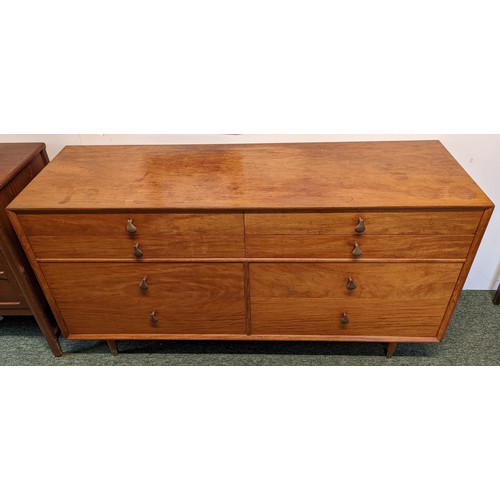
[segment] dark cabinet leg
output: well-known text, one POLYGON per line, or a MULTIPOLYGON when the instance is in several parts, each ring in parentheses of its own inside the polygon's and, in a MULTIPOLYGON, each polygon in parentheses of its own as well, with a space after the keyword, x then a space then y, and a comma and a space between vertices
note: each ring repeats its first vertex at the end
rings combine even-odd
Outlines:
POLYGON ((47 342, 54 356, 58 357, 62 356, 63 352, 62 352, 58 338, 59 330, 58 328, 51 325, 45 318, 41 320, 39 317, 37 317, 38 323, 47 342))
POLYGON ((387 344, 386 353, 387 358, 392 358, 393 355, 397 347, 397 343, 395 342, 391 343, 389 343, 387 344))
POLYGON ((114 340, 107 340, 107 343, 109 348, 114 356, 118 355, 119 351, 118 352, 117 342, 114 340))
POLYGON ((499 286, 493 300, 493 304, 496 305, 500 305, 500 284, 499 286))

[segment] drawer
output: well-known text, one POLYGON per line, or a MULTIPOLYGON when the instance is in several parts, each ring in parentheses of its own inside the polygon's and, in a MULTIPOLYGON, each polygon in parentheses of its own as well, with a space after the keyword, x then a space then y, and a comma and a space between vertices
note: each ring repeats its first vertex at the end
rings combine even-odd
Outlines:
POLYGON ((6 267, 2 267, 0 262, 0 312, 2 308, 9 309, 24 309, 28 307, 23 295, 15 279, 11 276, 10 272, 6 267))
POLYGON ((163 239, 151 238, 128 237, 114 238, 98 236, 75 236, 71 237, 53 236, 34 236, 28 237, 37 259, 61 259, 65 258, 84 259, 129 259, 138 260, 134 254, 136 243, 143 254, 142 259, 197 258, 235 258, 244 257, 244 236, 239 236, 206 234, 197 236, 183 235, 173 235, 163 239))
POLYGON ((226 214, 179 214, 171 213, 109 214, 78 214, 74 213, 48 214, 26 214, 20 213, 18 218, 27 236, 100 236, 120 238, 131 235, 128 231, 128 221, 131 220, 136 230, 133 236, 139 238, 150 238, 177 235, 200 235, 215 234, 238 235, 244 234, 243 221, 243 215, 238 213, 226 214))
POLYGON ((244 257, 243 219, 241 214, 141 214, 135 215, 113 214, 20 214, 19 219, 37 258, 128 259, 135 259, 134 248, 136 243, 144 254, 143 258, 232 258, 244 257), (131 219, 133 228, 127 223, 131 219), (136 230, 131 233, 128 228, 136 230))
POLYGON ((306 336, 355 335, 366 338, 379 336, 430 337, 436 336, 446 308, 438 301, 422 299, 417 302, 406 300, 394 300, 390 302, 383 300, 367 300, 363 304, 327 299, 317 299, 313 302, 304 299, 274 300, 263 302, 262 300, 252 301, 252 335, 261 335, 306 336), (340 323, 344 311, 348 316, 350 324, 344 325, 340 323))
POLYGON ((295 298, 316 299, 372 299, 399 298, 403 297, 435 299, 447 301, 462 269, 462 263, 291 263, 251 263, 250 269, 252 301, 256 298, 263 299, 295 298))
POLYGON ((248 235, 246 238, 247 256, 251 258, 308 258, 353 259, 360 261, 367 259, 454 259, 465 260, 474 236, 460 235, 456 236, 422 235, 417 236, 411 235, 361 235, 357 236, 327 235, 248 235), (357 258, 352 254, 357 244, 361 253, 357 258))
POLYGON ((357 234, 355 228, 362 229, 359 225, 359 218, 363 219, 364 229, 363 234, 384 235, 471 235, 475 234, 483 211, 404 211, 390 212, 364 212, 308 213, 249 213, 245 215, 245 224, 246 234, 254 235, 283 235, 287 234, 298 235, 341 235, 357 234))
POLYGON ((252 315, 252 333, 256 335, 343 335, 378 336, 391 335, 423 337, 436 335, 462 266, 460 263, 418 264, 322 264, 276 263, 272 264, 250 264, 250 272, 252 315), (341 321, 344 311, 350 320, 345 326, 341 321))
POLYGON ((245 334, 245 318, 243 264, 151 264, 117 263, 113 264, 75 263, 42 263, 41 267, 58 307, 64 318, 70 334, 91 334, 98 338, 110 334, 147 335, 153 337, 157 334, 219 334, 224 335, 245 334), (150 316, 154 310, 158 323, 151 323, 150 316), (142 279, 146 277, 147 289, 140 288, 142 279))

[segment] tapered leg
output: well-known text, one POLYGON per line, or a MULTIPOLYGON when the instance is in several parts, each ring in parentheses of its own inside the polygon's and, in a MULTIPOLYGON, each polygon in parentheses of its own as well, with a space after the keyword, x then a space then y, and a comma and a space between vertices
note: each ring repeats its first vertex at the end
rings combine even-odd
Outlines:
POLYGON ((391 343, 388 343, 387 345, 386 354, 387 358, 392 358, 393 355, 397 347, 397 343, 395 342, 391 343))
POLYGON ((63 353, 61 349, 60 344, 58 339, 59 329, 58 327, 52 325, 47 318, 46 313, 41 317, 33 311, 34 315, 43 334, 52 352, 55 357, 60 357, 63 353))
POLYGON ((109 348, 114 356, 118 355, 119 351, 118 352, 117 342, 114 340, 107 340, 107 343, 109 348))
POLYGON ((500 284, 499 286, 493 300, 493 304, 496 305, 500 305, 500 284))

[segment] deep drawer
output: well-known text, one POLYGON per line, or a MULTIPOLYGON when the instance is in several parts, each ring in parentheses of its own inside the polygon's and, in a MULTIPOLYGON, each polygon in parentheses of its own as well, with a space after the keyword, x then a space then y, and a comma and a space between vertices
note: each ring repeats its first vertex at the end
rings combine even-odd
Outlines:
POLYGON ((462 266, 458 263, 436 264, 298 264, 250 264, 252 318, 252 333, 256 335, 352 335, 375 336, 392 335, 425 337, 436 335, 462 266), (349 324, 342 324, 343 313, 347 314, 349 324))
POLYGON ((308 213, 249 213, 245 215, 245 224, 246 234, 267 235, 334 235, 342 235, 357 234, 356 227, 360 230, 359 219, 363 219, 364 229, 363 234, 372 235, 471 235, 475 234, 483 211, 392 211, 390 212, 356 212, 308 213))
POLYGON ((439 301, 423 299, 419 301, 399 300, 388 302, 384 300, 368 300, 363 303, 350 303, 343 301, 334 301, 330 299, 317 299, 313 301, 304 299, 272 300, 263 301, 258 299, 252 301, 252 335, 308 336, 354 335, 366 338, 379 336, 430 337, 436 336, 444 314, 446 305, 439 301), (344 311, 349 319, 349 324, 345 325, 340 324, 344 311))
POLYGON ((245 318, 243 274, 243 264, 142 264, 44 263, 41 267, 59 309, 71 334, 93 334, 96 338, 110 334, 133 334, 154 336, 158 334, 245 334, 245 318), (150 316, 154 310, 158 323, 153 323, 150 316), (145 277, 147 289, 139 287, 145 277))

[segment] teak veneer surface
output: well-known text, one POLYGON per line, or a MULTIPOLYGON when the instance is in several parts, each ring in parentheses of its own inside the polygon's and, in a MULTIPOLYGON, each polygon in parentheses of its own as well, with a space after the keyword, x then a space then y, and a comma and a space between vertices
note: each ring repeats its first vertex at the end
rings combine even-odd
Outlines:
POLYGON ((482 210, 466 211, 468 212, 449 210, 445 211, 395 211, 391 212, 377 211, 322 213, 252 213, 245 214, 245 224, 246 234, 265 235, 279 234, 284 235, 290 234, 297 235, 314 235, 351 234, 358 223, 360 217, 364 219, 366 227, 364 235, 442 235, 453 234, 474 235, 482 215, 482 210))
POLYGON ((417 236, 401 235, 383 236, 379 235, 333 236, 318 235, 296 236, 289 235, 271 236, 247 235, 246 240, 248 257, 261 258, 271 257, 278 258, 330 258, 335 257, 357 259, 351 255, 356 243, 362 251, 362 258, 409 259, 465 259, 472 242, 472 236, 448 236, 444 238, 440 236, 417 236))
POLYGON ((117 332, 155 335, 168 333, 245 334, 245 312, 243 288, 243 264, 143 264, 139 265, 74 263, 58 264, 41 264, 42 269, 70 333, 94 333, 100 335, 117 332), (143 277, 147 277, 148 289, 144 291, 138 287, 143 277), (150 321, 150 315, 154 310, 159 322, 153 326, 150 321))
POLYGON ((122 339, 342 340, 391 342, 388 351, 391 355, 397 342, 440 342, 491 215, 494 205, 438 141, 394 142, 152 146, 67 146, 11 204, 9 215, 66 338, 115 340, 122 339), (126 222, 131 219, 138 230, 130 235, 126 222), (138 286, 145 277, 149 285, 146 291, 138 286), (133 254, 137 242, 144 255, 133 254), (356 243, 363 254, 353 256, 356 243), (362 218, 365 227, 357 227, 362 218))
POLYGON ((438 141, 403 141, 399 142, 267 144, 147 146, 66 146, 42 173, 11 205, 12 210, 83 210, 88 211, 111 210, 156 210, 315 209, 387 207, 421 208, 440 207, 490 207, 491 202, 438 141))

